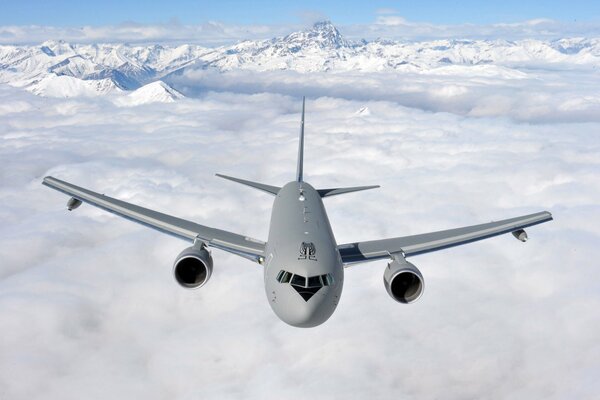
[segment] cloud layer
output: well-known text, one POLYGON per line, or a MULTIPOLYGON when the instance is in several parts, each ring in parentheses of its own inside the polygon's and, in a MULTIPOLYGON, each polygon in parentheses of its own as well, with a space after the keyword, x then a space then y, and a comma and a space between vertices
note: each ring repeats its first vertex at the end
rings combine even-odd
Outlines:
MULTIPOLYGON (((40 43, 50 39, 80 43, 115 42, 144 43, 194 43, 206 46, 214 46, 230 44, 244 40, 254 40, 286 35, 291 30, 302 28, 302 24, 291 25, 237 25, 211 21, 196 25, 186 25, 173 21, 160 24, 145 24, 130 22, 108 26, 86 26, 72 27, 29 25, 0 26, 0 44, 25 44, 40 43)), ((501 38, 509 40, 524 39, 556 39, 566 37, 600 37, 600 24, 596 21, 560 21, 542 18, 510 23, 480 24, 459 24, 447 25, 410 21, 397 14, 388 13, 376 16, 372 23, 362 24, 341 25, 340 29, 345 36, 354 40, 382 38, 396 40, 424 40, 458 38, 481 39, 492 39, 501 38)), ((323 15, 317 14, 307 18, 311 23, 318 19, 326 19, 323 15)))
POLYGON ((452 65, 442 67, 403 71, 365 72, 316 72, 309 75, 293 71, 251 71, 238 69, 224 73, 212 69, 188 68, 181 74, 170 76, 165 79, 176 88, 190 96, 197 96, 206 91, 231 91, 251 94, 267 92, 288 95, 304 94, 314 97, 324 96, 365 101, 388 101, 433 112, 444 112, 473 117, 505 117, 520 121, 536 123, 581 122, 600 122, 600 96, 595 87, 597 77, 594 67, 581 67, 557 63, 549 66, 533 65, 527 68, 510 68, 500 65, 452 65))
POLYGON ((62 40, 80 43, 114 42, 153 43, 160 42, 177 43, 181 42, 201 44, 207 46, 214 46, 228 44, 247 39, 264 39, 279 35, 283 35, 289 32, 289 25, 230 25, 214 21, 197 25, 185 25, 175 22, 154 25, 128 22, 113 26, 93 26, 69 27, 32 25, 28 26, 0 26, 0 44, 24 44, 39 43, 48 40, 62 40))
POLYGON ((176 82, 194 96, 171 103, 120 107, 108 97, 68 99, 41 98, 12 87, 0 86, 0 260, 0 355, 0 396, 12 399, 59 398, 215 398, 391 398, 425 399, 504 398, 593 399, 600 390, 596 378, 600 369, 600 272, 596 264, 600 234, 600 145, 593 72, 554 70, 547 66, 520 79, 504 76, 468 76, 456 70, 438 76, 321 74, 231 72, 223 75, 191 70, 176 82), (85 205, 71 214, 64 209, 67 198, 40 185, 47 174, 132 202, 217 227, 266 239, 272 197, 213 177, 218 172, 278 185, 293 179, 300 106, 299 95, 307 93, 305 176, 315 186, 382 184, 379 190, 327 199, 326 204, 338 243, 444 229, 548 209, 557 220, 529 230, 531 240, 525 245, 508 236, 411 259, 425 275, 425 296, 414 305, 401 306, 389 298, 382 284, 384 261, 348 268, 344 293, 336 313, 325 325, 309 330, 292 328, 279 321, 267 304, 260 269, 248 261, 214 250, 215 272, 210 282, 198 292, 179 288, 170 274, 172 261, 186 244, 85 205))

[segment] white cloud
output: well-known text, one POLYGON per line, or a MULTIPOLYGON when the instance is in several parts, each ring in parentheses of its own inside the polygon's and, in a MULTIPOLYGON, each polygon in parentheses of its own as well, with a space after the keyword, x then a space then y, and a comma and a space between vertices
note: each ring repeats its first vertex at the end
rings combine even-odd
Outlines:
POLYGON ((402 17, 395 15, 380 15, 382 16, 378 16, 375 22, 378 25, 395 26, 399 26, 408 25, 406 19, 402 17))
MULTIPOLYGON (((328 19, 322 13, 308 11, 298 15, 301 22, 297 24, 275 25, 256 24, 237 25, 214 21, 209 21, 196 25, 184 25, 175 20, 159 24, 145 24, 133 22, 125 22, 117 25, 68 27, 36 25, 10 25, 0 26, 0 44, 25 44, 40 43, 47 40, 62 40, 78 43, 118 42, 141 43, 195 43, 210 47, 231 44, 244 40, 269 39, 276 36, 282 36, 319 20, 328 19)), ((451 38, 490 39, 502 38, 508 40, 513 40, 526 38, 553 39, 568 37, 600 37, 600 24, 596 21, 560 21, 543 18, 508 23, 478 24, 469 23, 448 25, 413 21, 407 19, 391 9, 378 9, 372 23, 339 25, 340 30, 347 38, 355 40, 381 38, 399 40, 426 40, 451 38)))
POLYGON ((0 44, 24 44, 39 43, 49 40, 64 40, 69 42, 84 43, 110 42, 151 43, 161 42, 172 43, 196 43, 208 46, 216 46, 228 44, 247 39, 265 39, 289 33, 290 26, 276 25, 230 25, 215 21, 209 21, 199 25, 185 25, 175 22, 171 22, 163 24, 144 24, 132 22, 123 23, 118 25, 67 27, 34 25, 26 26, 0 26, 0 44))
POLYGON ((600 125, 594 73, 589 70, 561 70, 546 66, 519 76, 483 69, 420 75, 416 73, 343 74, 234 71, 223 75, 197 69, 172 80, 193 97, 171 103, 121 107, 106 98, 44 99, 10 86, 0 85, 0 301, 0 392, 7 398, 138 398, 306 398, 390 398, 593 398, 598 393, 600 276, 595 260, 599 259, 600 125), (383 261, 347 269, 343 298, 333 318, 318 328, 307 330, 288 327, 272 313, 265 298, 260 268, 245 260, 214 250, 215 272, 210 282, 198 292, 179 289, 171 275, 172 260, 186 244, 85 205, 71 214, 63 210, 67 198, 40 185, 43 175, 52 175, 130 201, 213 226, 266 239, 272 197, 213 177, 215 171, 277 185, 293 179, 301 94, 309 95, 306 120, 306 176, 315 186, 381 184, 380 190, 328 199, 326 206, 339 243, 441 229, 549 209, 557 220, 529 230, 531 239, 525 246, 508 236, 412 259, 426 277, 426 295, 415 305, 401 306, 389 298, 382 285, 383 261))
POLYGON ((425 22, 410 21, 400 15, 388 14, 381 14, 376 16, 375 20, 372 24, 351 25, 342 27, 342 33, 351 38, 364 38, 368 39, 381 38, 397 40, 421 40, 465 38, 472 39, 495 39, 500 38, 508 40, 515 40, 527 38, 548 39, 554 39, 566 37, 600 37, 600 25, 595 21, 581 22, 577 21, 567 22, 541 18, 509 23, 479 24, 468 23, 458 24, 437 24, 425 22))
POLYGON ((398 10, 397 10, 393 8, 379 8, 375 10, 375 14, 378 15, 383 15, 398 14, 398 10))
POLYGON ((167 79, 175 88, 191 96, 197 96, 206 91, 230 91, 246 93, 260 93, 265 92, 292 95, 303 94, 314 97, 328 96, 367 101, 391 101, 407 106, 438 112, 446 112, 475 117, 503 117, 535 123, 562 122, 588 122, 600 120, 600 98, 594 84, 596 79, 594 69, 553 66, 533 66, 522 71, 497 65, 454 65, 430 69, 375 72, 341 72, 337 73, 321 72, 309 74, 286 70, 280 71, 251 71, 239 69, 223 73, 213 69, 189 68, 182 73, 167 79))

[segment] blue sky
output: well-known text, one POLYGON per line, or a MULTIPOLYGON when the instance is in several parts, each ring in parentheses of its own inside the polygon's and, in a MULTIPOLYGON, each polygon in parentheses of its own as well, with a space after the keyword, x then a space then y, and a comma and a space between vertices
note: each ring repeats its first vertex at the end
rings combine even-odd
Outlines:
POLYGON ((105 25, 126 22, 136 22, 149 24, 162 23, 176 20, 184 24, 197 24, 209 21, 216 21, 233 24, 279 24, 303 22, 327 17, 337 24, 362 24, 372 22, 382 12, 392 12, 409 20, 442 24, 515 22, 538 18, 548 18, 567 22, 580 21, 596 21, 600 19, 600 1, 550 1, 528 2, 513 0, 506 0, 502 2, 462 1, 368 1, 363 0, 329 1, 308 0, 292 3, 268 0, 246 1, 148 1, 142 7, 138 1, 126 0, 106 0, 98 2, 75 1, 71 0, 52 2, 39 0, 25 1, 10 1, 3 1, 0 10, 0 25, 45 25, 60 26, 105 25))

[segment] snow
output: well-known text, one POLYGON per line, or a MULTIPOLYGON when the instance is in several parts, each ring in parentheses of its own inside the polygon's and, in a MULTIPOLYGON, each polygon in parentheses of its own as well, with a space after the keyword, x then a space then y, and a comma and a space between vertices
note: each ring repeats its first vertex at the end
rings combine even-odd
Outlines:
POLYGON ((115 101, 116 104, 124 106, 133 106, 151 103, 171 103, 176 101, 176 100, 184 98, 185 96, 162 81, 155 81, 144 86, 123 97, 117 98, 115 101))
POLYGON ((38 95, 46 97, 60 97, 65 98, 82 96, 86 97, 95 96, 116 92, 121 90, 110 79, 88 80, 83 80, 64 75, 56 76, 58 75, 49 74, 38 81, 34 81, 26 85, 26 90, 38 95))
MULTIPOLYGON (((166 78, 171 74, 183 74, 187 69, 208 68, 222 72, 238 70, 257 71, 276 71, 287 70, 302 73, 322 72, 339 73, 395 71, 437 75, 475 76, 519 79, 540 66, 567 69, 579 68, 594 69, 600 64, 600 38, 565 38, 553 41, 526 39, 516 41, 498 40, 460 40, 452 39, 415 42, 382 40, 353 42, 344 38, 331 22, 319 22, 310 28, 268 40, 248 40, 233 45, 213 48, 187 44, 177 46, 165 45, 90 44, 82 45, 56 41, 48 41, 36 46, 0 46, 0 82, 25 87, 24 81, 40 80, 49 75, 66 75, 83 80, 111 80, 116 88, 134 90, 148 83, 166 78)), ((106 82, 96 84, 100 94, 109 93, 106 82)), ((95 87, 85 83, 82 87, 95 87)), ((39 91, 29 88, 34 94, 39 91)))

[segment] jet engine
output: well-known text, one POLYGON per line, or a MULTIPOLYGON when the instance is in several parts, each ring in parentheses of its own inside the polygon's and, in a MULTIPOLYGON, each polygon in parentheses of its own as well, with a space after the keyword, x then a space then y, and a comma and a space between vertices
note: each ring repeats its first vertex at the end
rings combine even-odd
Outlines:
POLYGON ((424 290, 424 281, 421 272, 411 263, 405 260, 403 256, 394 254, 392 262, 389 263, 384 272, 384 285, 389 295, 395 300, 404 304, 409 304, 414 302, 420 298, 424 290))
POLYGON ((201 243, 185 249, 176 258, 173 269, 174 276, 177 282, 183 287, 189 289, 195 289, 204 285, 209 279, 212 273, 213 267, 213 261, 210 253, 207 249, 205 245, 201 243))

